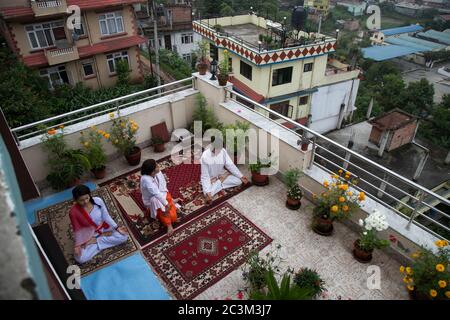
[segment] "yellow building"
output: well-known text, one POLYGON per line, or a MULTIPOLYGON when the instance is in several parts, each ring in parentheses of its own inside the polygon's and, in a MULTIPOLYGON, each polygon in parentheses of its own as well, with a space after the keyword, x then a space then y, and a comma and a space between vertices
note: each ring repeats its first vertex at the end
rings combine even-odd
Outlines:
POLYGON ((131 69, 130 78, 134 82, 142 80, 143 74, 141 69, 139 45, 147 41, 138 35, 134 10, 132 4, 143 0, 105 0, 97 1, 75 0, 31 1, 25 0, 4 0, 0 5, 0 30, 12 51, 28 66, 39 71, 40 76, 46 80, 50 89, 61 83, 75 84, 80 81, 92 88, 107 87, 115 84, 117 79, 116 64, 119 60, 127 61, 131 69), (81 24, 73 28, 73 18, 79 13, 81 24))
POLYGON ((229 50, 232 69, 232 75, 229 80, 233 83, 234 90, 268 107, 305 125, 310 115, 312 128, 317 131, 324 132, 340 127, 344 118, 349 117, 355 109, 354 105, 359 85, 359 70, 353 70, 348 66, 328 58, 328 54, 334 52, 336 47, 336 39, 319 34, 307 34, 300 32, 295 38, 310 38, 303 42, 293 39, 294 35, 285 41, 284 45, 280 44, 282 29, 281 25, 254 15, 243 15, 192 22, 194 30, 210 42, 210 53, 211 59, 222 59, 224 50, 229 50), (222 26, 223 32, 217 32, 211 27, 218 24, 222 26), (270 43, 266 42, 267 38, 272 38, 270 43))
POLYGON ((329 0, 313 0, 312 3, 312 7, 323 14, 325 17, 328 13, 329 9, 329 0))

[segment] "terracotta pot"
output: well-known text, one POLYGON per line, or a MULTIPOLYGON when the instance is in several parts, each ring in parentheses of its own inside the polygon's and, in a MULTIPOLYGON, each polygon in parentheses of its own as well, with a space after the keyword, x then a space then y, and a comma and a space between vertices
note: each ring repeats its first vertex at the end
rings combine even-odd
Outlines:
POLYGON ((314 218, 312 226, 313 231, 318 234, 324 236, 331 236, 333 232, 334 227, 333 226, 333 221, 330 219, 319 216, 314 218))
POLYGON ((227 75, 218 74, 217 76, 219 85, 221 86, 225 86, 227 84, 229 76, 227 75))
POLYGON ((154 144, 153 146, 154 152, 159 153, 160 153, 165 151, 165 144, 163 143, 161 144, 154 144))
POLYGON ((91 171, 97 180, 98 179, 103 179, 106 175, 106 167, 102 167, 104 168, 96 169, 92 169, 91 171))
POLYGON ((135 166, 139 164, 141 159, 141 149, 138 147, 134 147, 131 153, 127 155, 125 155, 125 157, 130 166, 135 166))
POLYGON ((252 172, 252 183, 257 186, 264 186, 269 184, 269 179, 268 175, 264 175, 259 173, 260 172, 252 172))
POLYGON ((301 200, 291 199, 288 195, 286 202, 286 207, 292 210, 298 210, 301 206, 301 200))
POLYGON ((308 150, 309 142, 302 142, 301 146, 301 150, 303 151, 307 151, 308 150))
POLYGON ((197 64, 197 69, 200 75, 205 75, 208 69, 208 64, 203 62, 197 64))
POLYGON ((354 244, 353 255, 356 260, 361 263, 369 263, 372 259, 372 257, 373 249, 369 251, 366 251, 360 248, 359 245, 360 240, 359 239, 354 242, 354 244))

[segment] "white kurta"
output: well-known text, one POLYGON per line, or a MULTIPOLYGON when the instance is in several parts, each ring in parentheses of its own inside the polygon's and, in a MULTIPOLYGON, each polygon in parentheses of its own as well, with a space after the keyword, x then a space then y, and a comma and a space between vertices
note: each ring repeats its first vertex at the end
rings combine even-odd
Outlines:
POLYGON ((105 236, 99 235, 97 238, 97 243, 89 245, 81 249, 81 253, 79 257, 75 256, 76 261, 81 264, 86 262, 90 260, 97 254, 104 249, 112 247, 123 243, 127 241, 129 235, 123 235, 119 232, 115 230, 117 223, 112 219, 107 210, 106 206, 104 202, 101 198, 97 197, 92 197, 97 205, 95 205, 89 215, 94 223, 98 226, 105 222, 109 225, 108 229, 103 228, 101 231, 102 233, 112 231, 112 236, 105 236))
POLYGON ((148 175, 142 175, 140 182, 140 188, 143 202, 146 207, 150 209, 151 217, 156 218, 157 214, 157 210, 160 209, 164 212, 168 202, 166 198, 168 190, 166 181, 164 175, 160 172, 153 177, 148 175))
POLYGON ((201 159, 201 182, 204 195, 205 194, 209 193, 213 196, 222 190, 233 187, 238 186, 242 183, 241 179, 243 175, 236 166, 224 148, 216 155, 209 148, 203 152, 201 159), (231 174, 222 182, 217 178, 225 173, 228 171, 231 174))

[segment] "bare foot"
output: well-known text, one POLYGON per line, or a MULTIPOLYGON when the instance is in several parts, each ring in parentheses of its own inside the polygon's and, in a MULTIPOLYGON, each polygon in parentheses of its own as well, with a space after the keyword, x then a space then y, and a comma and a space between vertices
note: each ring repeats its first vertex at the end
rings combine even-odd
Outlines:
POLYGON ((167 228, 167 235, 170 236, 173 234, 174 230, 173 231, 173 226, 171 225, 170 224, 167 228))
POLYGON ((207 204, 211 204, 212 202, 212 196, 210 194, 206 194, 208 195, 205 195, 206 202, 207 204))

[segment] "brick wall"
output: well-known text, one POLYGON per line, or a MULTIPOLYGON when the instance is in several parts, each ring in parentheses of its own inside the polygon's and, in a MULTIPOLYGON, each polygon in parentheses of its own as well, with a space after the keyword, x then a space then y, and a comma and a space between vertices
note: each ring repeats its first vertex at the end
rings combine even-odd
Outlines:
POLYGON ((387 146, 386 150, 389 151, 393 150, 405 144, 409 143, 413 140, 417 125, 417 121, 414 121, 394 131, 392 135, 390 143, 387 146))

